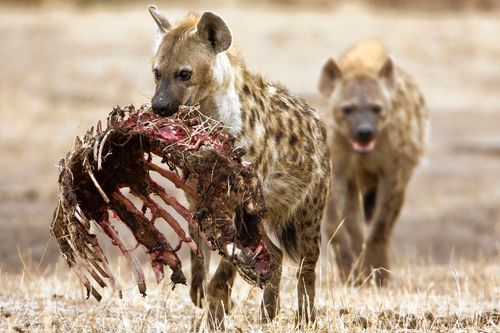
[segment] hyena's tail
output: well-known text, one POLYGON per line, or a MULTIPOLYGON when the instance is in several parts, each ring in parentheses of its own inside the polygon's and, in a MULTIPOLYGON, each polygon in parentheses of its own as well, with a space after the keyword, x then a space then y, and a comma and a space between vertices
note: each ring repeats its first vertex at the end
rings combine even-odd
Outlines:
POLYGON ((278 241, 286 253, 290 256, 292 260, 297 261, 299 257, 299 252, 297 240, 297 231, 296 227, 294 223, 287 223, 277 234, 278 241))

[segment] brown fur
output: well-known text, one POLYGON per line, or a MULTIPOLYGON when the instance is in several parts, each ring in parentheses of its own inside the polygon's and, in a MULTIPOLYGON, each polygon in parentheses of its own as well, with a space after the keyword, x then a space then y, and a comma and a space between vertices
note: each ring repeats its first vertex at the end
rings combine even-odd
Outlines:
MULTIPOLYGON (((267 209, 264 223, 267 232, 265 239, 280 266, 282 261, 282 248, 302 265, 298 275, 299 319, 314 320, 315 268, 319 255, 320 233, 320 223, 328 194, 330 175, 330 162, 326 129, 316 112, 303 100, 292 95, 283 87, 249 71, 240 55, 233 48, 223 49, 231 37, 224 22, 214 15, 205 13, 201 18, 195 20, 191 16, 163 34, 158 50, 153 59, 153 68, 158 68, 162 73, 162 77, 172 77, 181 66, 189 66, 192 70, 191 80, 184 82, 171 82, 167 85, 170 92, 165 98, 180 100, 182 104, 200 104, 202 111, 223 122, 247 151, 245 159, 253 164, 262 182, 267 209), (278 244, 271 242, 272 235, 276 237, 278 244), (213 38, 207 43, 206 38, 213 38)), ((234 267, 223 260, 206 288, 210 322, 212 326, 221 325, 225 311, 230 310, 230 293, 236 272, 234 267)), ((279 290, 281 275, 281 266, 271 284, 265 287, 261 311, 262 320, 274 319, 279 310, 279 290)), ((208 262, 192 256, 192 275, 191 298, 199 306, 204 296, 203 283, 208 262)), ((157 82, 157 95, 161 94, 162 82, 157 82)))
POLYGON ((333 185, 328 205, 325 227, 336 254, 336 259, 343 279, 360 281, 368 276, 375 269, 374 277, 377 284, 382 284, 388 275, 389 263, 388 244, 390 235, 403 203, 405 190, 414 168, 418 163, 423 151, 427 124, 427 115, 423 97, 412 79, 399 68, 393 65, 382 43, 374 38, 362 42, 349 50, 341 56, 338 67, 331 59, 325 64, 320 81, 319 89, 330 98, 330 111, 334 121, 330 143, 333 160, 332 169, 333 185), (371 124, 375 132, 376 144, 372 151, 361 153, 354 150, 356 140, 353 136, 354 119, 371 124), (366 236, 365 224, 371 220, 371 229, 366 236), (347 104, 353 111, 347 114, 344 110, 347 104), (371 113, 375 104, 377 111, 371 113))

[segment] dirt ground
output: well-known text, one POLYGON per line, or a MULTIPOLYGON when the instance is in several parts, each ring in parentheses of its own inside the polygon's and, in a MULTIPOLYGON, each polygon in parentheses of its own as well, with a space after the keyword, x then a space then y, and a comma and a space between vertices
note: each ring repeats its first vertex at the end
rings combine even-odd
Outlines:
MULTIPOLYGON (((500 217, 499 156, 479 149, 493 145, 500 146, 500 111, 499 107, 500 69, 500 44, 496 42, 500 32, 499 13, 472 12, 428 14, 424 13, 409 14, 351 6, 316 8, 273 6, 205 6, 164 4, 161 8, 171 20, 179 19, 189 10, 211 9, 221 14, 227 21, 250 68, 282 82, 324 112, 325 106, 316 89, 319 70, 328 56, 336 56, 347 46, 366 36, 379 36, 383 38, 397 62, 415 76, 427 98, 431 117, 432 133, 426 158, 412 180, 405 205, 394 234, 393 253, 400 260, 410 256, 428 259, 438 263, 446 263, 456 256, 474 259, 478 256, 491 257, 499 253, 500 217)), ((75 136, 100 119, 104 119, 113 105, 148 102, 153 90, 153 80, 150 71, 151 46, 155 27, 144 5, 114 7, 99 6, 81 8, 46 6, 40 8, 0 7, 0 136, 0 270, 14 272, 20 269, 20 252, 25 261, 38 261, 49 242, 43 264, 52 263, 58 255, 53 240, 48 241, 48 229, 57 195, 57 163, 70 147, 75 136)))
MULTIPOLYGON (((233 333, 250 332, 260 333, 291 332, 301 333, 350 332, 497 332, 500 326, 500 310, 498 306, 498 286, 500 282, 500 267, 493 262, 480 261, 470 264, 431 268, 416 264, 404 264, 395 269, 395 276, 388 289, 344 287, 331 273, 320 270, 317 293, 318 320, 315 328, 295 328, 294 312, 297 307, 294 270, 284 269, 281 295, 282 299, 280 316, 270 324, 258 324, 258 310, 262 292, 237 277, 233 294, 234 306, 226 321, 227 332, 233 333)), ((142 297, 129 279, 124 285, 123 299, 106 294, 103 301, 85 300, 85 295, 74 275, 69 273, 64 265, 59 265, 55 272, 35 276, 39 271, 29 269, 23 277, 14 278, 8 275, 0 275, 0 330, 7 332, 157 332, 187 333, 192 331, 193 325, 204 315, 204 311, 193 306, 189 297, 188 288, 181 286, 172 291, 167 280, 159 285, 148 280, 148 297, 142 297)))
MULTIPOLYGON (((383 298, 374 290, 350 292, 339 288, 333 296, 334 308, 324 306, 330 301, 327 283, 319 302, 326 314, 325 328, 344 322, 337 310, 348 304, 369 320, 387 306, 409 305, 404 311, 411 312, 411 303, 424 304, 423 309, 446 309, 447 304, 462 309, 461 296, 471 303, 467 310, 486 309, 499 298, 498 261, 500 250, 500 68, 500 12, 444 12, 434 13, 381 10, 355 5, 318 7, 252 4, 233 1, 228 5, 183 4, 159 3, 160 7, 171 21, 180 18, 189 10, 214 10, 226 19, 250 68, 283 83, 324 112, 326 106, 315 89, 321 66, 329 56, 336 56, 348 46, 364 37, 379 36, 386 42, 396 62, 413 75, 426 96, 431 117, 432 133, 426 158, 412 180, 405 205, 394 234, 392 251, 397 263, 418 262, 415 267, 396 267, 397 296, 383 298), (464 276, 452 273, 465 262, 464 276), (375 293, 369 304, 361 304, 371 293, 375 293), (411 294, 416 290, 427 290, 423 293, 411 294)), ((23 315, 10 321, 10 329, 38 320, 40 327, 50 328, 53 313, 62 318, 60 330, 75 321, 98 320, 98 312, 104 309, 119 330, 139 331, 150 315, 161 324, 163 300, 153 296, 148 304, 133 298, 128 304, 145 313, 145 318, 129 318, 121 312, 122 305, 109 311, 107 304, 81 303, 81 289, 74 289, 62 272, 52 276, 42 272, 59 258, 59 251, 47 233, 57 198, 57 164, 73 143, 75 135, 82 133, 99 119, 104 119, 115 104, 148 103, 154 88, 150 65, 152 43, 155 27, 144 4, 137 5, 74 7, 50 4, 40 7, 0 6, 0 271, 2 275, 0 298, 1 317, 7 318, 17 311, 23 315), (25 266, 42 275, 43 281, 34 282, 28 273, 17 275, 25 266), (14 297, 8 291, 22 288, 26 293, 14 297)), ((171 297, 182 307, 188 302, 185 288, 171 297)), ((239 292, 241 300, 248 290, 242 288, 239 292)), ((153 294, 168 289, 162 284, 153 294)), ((323 267, 329 258, 324 254, 323 267)))

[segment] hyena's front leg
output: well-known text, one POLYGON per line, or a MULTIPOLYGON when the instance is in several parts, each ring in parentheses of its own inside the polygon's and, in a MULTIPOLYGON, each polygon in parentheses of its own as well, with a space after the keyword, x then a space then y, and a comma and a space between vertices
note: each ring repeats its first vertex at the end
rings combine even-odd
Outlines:
POLYGON ((236 267, 223 259, 221 259, 220 263, 214 275, 210 281, 207 289, 208 313, 208 321, 210 328, 224 330, 224 318, 225 314, 229 313, 231 305, 231 290, 236 274, 236 267))
POLYGON ((389 238, 393 229, 394 224, 400 212, 404 199, 404 193, 405 187, 394 177, 387 177, 381 179, 377 194, 377 204, 375 210, 375 214, 373 218, 373 226, 366 244, 364 265, 366 276, 373 272, 373 277, 376 284, 380 286, 384 284, 389 275, 389 238))
POLYGON ((349 187, 346 179, 338 178, 334 183, 332 192, 330 194, 330 202, 327 208, 325 230, 329 241, 331 241, 340 275, 343 282, 347 282, 351 277, 355 277, 353 270, 357 257, 361 251, 361 247, 364 241, 362 232, 358 231, 362 228, 356 224, 361 224, 359 215, 360 208, 359 195, 355 195, 357 191, 352 183, 349 187))
POLYGON ((298 294, 298 314, 297 319, 299 323, 303 320, 307 323, 312 323, 316 320, 315 297, 315 285, 316 275, 315 270, 317 261, 319 257, 321 237, 320 232, 320 219, 316 221, 312 220, 304 221, 301 225, 297 227, 300 261, 300 265, 297 274, 298 284, 297 288, 298 294))
POLYGON ((346 227, 350 236, 351 243, 351 247, 356 257, 358 257, 362 252, 365 239, 365 218, 363 213, 361 195, 359 188, 354 182, 349 182, 347 186, 347 199, 345 203, 345 214, 346 212, 345 221, 346 227))
POLYGON ((197 306, 201 308, 203 304, 204 294, 205 294, 206 276, 208 272, 210 261, 210 252, 211 252, 201 239, 195 229, 189 225, 189 232, 191 236, 197 245, 203 255, 203 258, 200 258, 195 254, 191 252, 191 279, 190 296, 193 303, 197 306))
POLYGON ((330 204, 327 209, 325 226, 324 226, 326 235, 331 243, 332 248, 335 254, 335 258, 340 276, 343 282, 346 282, 350 274, 354 261, 354 254, 351 248, 350 238, 347 230, 344 224, 340 225, 344 220, 339 218, 334 205, 330 204))
POLYGON ((269 284, 268 283, 264 289, 264 293, 263 298, 261 305, 261 322, 267 322, 273 320, 279 312, 280 308, 280 287, 282 271, 282 263, 283 253, 265 234, 264 239, 270 250, 278 267, 276 271, 274 272, 269 284))
MULTIPOLYGON (((202 259, 198 255, 191 252, 191 275, 190 298, 195 305, 201 308, 203 304, 203 300, 205 295, 206 285, 206 277, 208 273, 210 262, 210 254, 211 252, 199 235, 197 230, 189 224, 188 229, 190 235, 197 245, 199 250, 203 257, 202 259)), ((194 198, 187 196, 187 201, 189 202, 190 210, 193 212, 198 210, 198 203, 194 198)), ((191 185, 196 186, 193 182, 191 185)))

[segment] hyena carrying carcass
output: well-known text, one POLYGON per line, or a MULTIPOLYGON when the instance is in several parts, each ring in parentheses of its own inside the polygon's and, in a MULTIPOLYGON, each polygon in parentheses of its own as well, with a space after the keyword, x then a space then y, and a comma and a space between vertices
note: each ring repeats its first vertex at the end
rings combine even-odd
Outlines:
POLYGON ((332 156, 332 187, 326 217, 325 228, 332 242, 341 276, 344 281, 360 282, 372 273, 376 283, 382 285, 389 272, 388 243, 390 235, 403 203, 405 190, 414 168, 418 163, 423 151, 427 125, 427 116, 423 97, 415 84, 409 76, 393 63, 381 41, 377 39, 367 39, 345 52, 337 63, 330 58, 323 66, 318 88, 323 95, 329 98, 329 117, 333 118, 332 132, 329 139, 332 156), (370 233, 365 236, 365 224, 368 220, 371 225, 370 233))
MULTIPOLYGON (((173 27, 154 6, 150 6, 150 12, 158 26, 158 37, 152 64, 157 88, 152 99, 153 112, 163 116, 168 116, 176 112, 179 106, 199 104, 202 112, 224 123, 246 151, 245 159, 252 163, 262 183, 267 210, 264 223, 268 234, 264 237, 280 267, 269 285, 265 287, 261 310, 261 319, 266 320, 274 318, 279 310, 279 290, 281 274, 282 250, 270 240, 269 236, 274 235, 283 249, 300 263, 298 277, 298 317, 307 320, 314 320, 315 268, 320 249, 320 223, 328 194, 330 178, 330 161, 326 129, 316 112, 302 100, 289 94, 285 88, 248 71, 241 56, 232 47, 232 35, 226 23, 217 15, 207 12, 200 16, 191 14, 173 27)), ((223 259, 206 290, 211 325, 221 325, 224 315, 230 307, 230 293, 236 272, 235 268, 223 259)), ((190 294, 193 301, 199 306, 204 295, 203 284, 207 268, 202 259, 192 256, 192 281, 190 294)))

